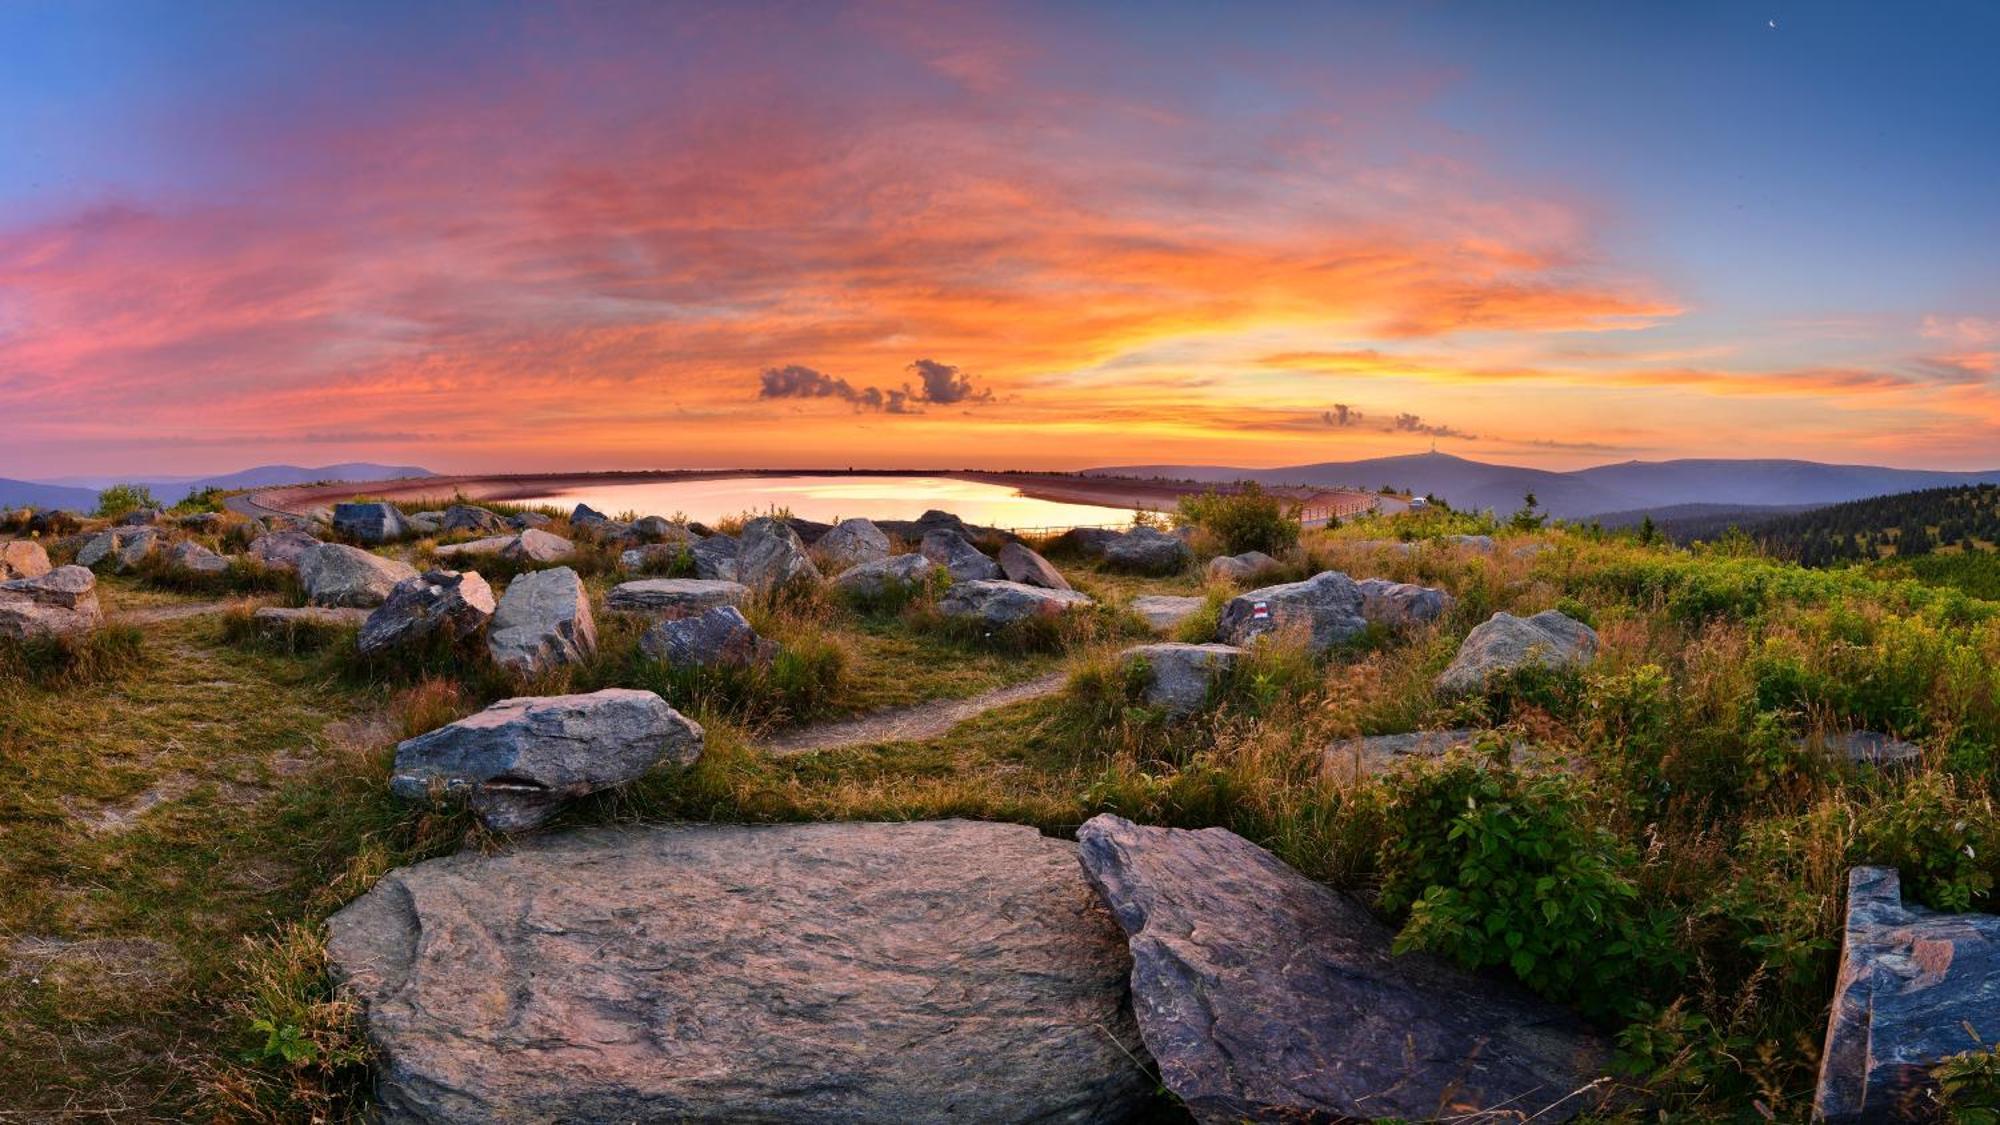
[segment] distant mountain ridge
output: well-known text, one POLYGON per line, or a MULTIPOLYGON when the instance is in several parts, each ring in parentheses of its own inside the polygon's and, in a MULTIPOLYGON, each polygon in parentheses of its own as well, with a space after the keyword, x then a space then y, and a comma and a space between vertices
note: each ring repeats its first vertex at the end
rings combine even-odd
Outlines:
MULTIPOLYGON (((289 465, 263 465, 216 476, 137 479, 130 477, 106 478, 66 478, 145 485, 162 504, 172 504, 203 488, 237 489, 301 484, 324 480, 372 481, 436 475, 429 470, 415 466, 396 466, 361 462, 312 467, 289 465)), ((95 507, 100 489, 64 483, 26 481, 0 478, 0 507, 60 508, 87 512, 95 507)))
POLYGON ((1966 484, 2000 483, 2000 468, 1966 473, 1774 459, 1685 459, 1654 462, 1630 461, 1565 472, 1485 463, 1438 452, 1342 462, 1329 462, 1265 469, 1196 465, 1140 465, 1087 469, 1085 474, 1188 479, 1221 483, 1249 479, 1265 483, 1372 489, 1385 486, 1438 496, 1457 509, 1507 512, 1519 508, 1524 493, 1533 492, 1542 508, 1557 517, 1575 519, 1606 513, 1627 513, 1691 504, 1804 507, 1832 504, 1887 494, 1966 484))

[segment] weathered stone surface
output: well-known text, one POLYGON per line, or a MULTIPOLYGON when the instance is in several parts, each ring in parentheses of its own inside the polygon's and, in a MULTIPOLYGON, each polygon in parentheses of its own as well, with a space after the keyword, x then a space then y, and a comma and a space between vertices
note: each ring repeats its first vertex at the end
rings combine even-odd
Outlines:
POLYGON ((1895 868, 1861 867, 1850 870, 1843 948, 1814 1104, 1816 1118, 1834 1125, 1931 1118, 1929 1067, 1944 1057, 1991 1043, 1995 1011, 2000 1011, 2000 915, 1938 913, 1902 902, 1899 875, 1895 868))
POLYGON ((644 579, 619 584, 610 591, 606 599, 606 608, 611 611, 637 613, 663 617, 680 617, 693 615, 721 605, 740 605, 749 593, 748 587, 736 582, 702 579, 644 579))
POLYGON ((641 638, 640 649, 649 658, 679 668, 747 667, 767 662, 775 657, 780 649, 777 643, 761 637, 737 607, 725 604, 692 616, 662 620, 651 627, 641 638))
POLYGON ((954 584, 939 601, 938 611, 946 616, 978 619, 990 626, 1005 626, 1039 617, 1056 616, 1069 611, 1090 606, 1092 600, 1079 592, 1051 590, 1000 580, 974 580, 954 584))
POLYGON ((1199 596, 1142 595, 1130 599, 1129 608, 1145 620, 1154 630, 1162 632, 1170 631, 1202 609, 1206 599, 1199 596))
POLYGON ((1139 573, 1164 574, 1180 570, 1192 562, 1192 552, 1186 541, 1177 536, 1146 527, 1135 527, 1104 545, 1103 558, 1107 566, 1139 573))
POLYGON ((45 548, 38 542, 31 540, 12 540, 0 544, 0 580, 41 577, 53 569, 45 548))
POLYGON ((1357 585, 1363 596, 1362 614, 1367 621, 1397 629, 1413 628, 1434 622, 1447 613, 1456 601, 1451 594, 1443 590, 1409 583, 1399 583, 1377 578, 1361 580, 1357 585))
POLYGON ((1273 557, 1261 551, 1249 551, 1238 555, 1216 557, 1209 562, 1206 572, 1209 581, 1221 581, 1241 584, 1253 581, 1277 569, 1281 564, 1273 557))
POLYGON ((102 567, 116 573, 124 573, 136 567, 158 547, 163 539, 157 527, 145 526, 119 526, 98 533, 85 542, 76 557, 77 565, 94 568, 102 567))
POLYGON ((313 605, 371 608, 385 603, 398 582, 418 576, 416 570, 408 564, 379 556, 343 544, 321 543, 300 555, 298 570, 309 601, 313 605))
POLYGON ((166 551, 164 557, 168 566, 183 573, 199 575, 220 575, 228 572, 230 564, 227 558, 194 541, 185 540, 175 544, 166 551))
POLYGON ((1920 760, 1923 752, 1919 746, 1885 733, 1870 731, 1838 731, 1809 736, 1796 741, 1801 750, 1819 749, 1850 764, 1870 766, 1899 766, 1920 760))
POLYGON ((282 636, 299 628, 352 628, 358 630, 366 623, 371 611, 359 608, 307 606, 303 607, 262 607, 253 612, 253 625, 260 634, 273 637, 282 636))
POLYGON ((738 547, 736 566, 739 581, 753 590, 767 592, 798 583, 819 583, 821 575, 796 532, 780 520, 761 517, 746 522, 738 547))
POLYGON ((686 543, 647 543, 621 551, 619 558, 621 568, 626 572, 664 574, 684 562, 691 567, 693 558, 691 540, 686 543))
POLYGON ((335 532, 365 543, 376 544, 392 542, 408 535, 410 530, 399 509, 388 503, 340 503, 333 508, 332 522, 335 532))
POLYGON ((495 664, 518 677, 529 678, 587 659, 596 650, 597 636, 588 594, 578 574, 567 566, 523 573, 508 584, 500 599, 488 631, 488 650, 495 664))
POLYGON ((438 546, 433 553, 439 559, 452 560, 483 556, 497 556, 507 546, 515 541, 515 535, 510 534, 493 536, 438 546))
POLYGON ((92 631, 102 624, 103 618, 95 592, 96 576, 83 566, 69 565, 52 569, 44 574, 0 582, 0 636, 18 640, 52 636, 72 636, 92 631))
POLYGON ((539 512, 525 511, 506 517, 505 521, 509 527, 517 529, 544 528, 553 522, 552 518, 539 512))
POLYGON ((947 571, 955 581, 962 582, 1000 578, 1003 572, 996 562, 981 552, 961 535, 948 529, 937 529, 925 534, 920 542, 919 553, 947 571))
POLYGON ((842 572, 831 581, 834 589, 847 596, 864 600, 885 598, 911 590, 929 581, 936 570, 935 564, 923 555, 911 553, 860 564, 842 572))
POLYGON ((297 572, 304 555, 320 545, 320 541, 308 532, 297 530, 273 531, 258 537, 251 542, 245 553, 268 569, 297 572))
POLYGON ((226 521, 225 514, 218 512, 196 512, 179 517, 176 523, 183 529, 206 533, 220 531, 226 521))
POLYGON ((1482 732, 1471 728, 1450 729, 1364 737, 1347 740, 1333 744, 1323 755, 1323 769, 1328 775, 1345 782, 1356 782, 1385 773, 1402 760, 1441 757, 1450 750, 1472 743, 1482 732))
POLYGON ((499 831, 519 831, 538 826, 569 800, 629 782, 662 761, 685 766, 701 756, 703 729, 650 691, 607 689, 589 694, 505 699, 474 715, 398 744, 391 781, 392 792, 407 800, 462 796, 485 824, 499 831))
POLYGON ((1336 546, 1344 547, 1350 550, 1379 552, 1401 556, 1408 556, 1416 553, 1419 548, 1416 543, 1396 540, 1371 539, 1361 540, 1334 541, 1336 546))
POLYGON ((633 540, 641 542, 657 542, 679 531, 684 538, 686 530, 684 526, 675 524, 664 517, 654 515, 642 517, 633 521, 629 528, 628 533, 633 540))
POLYGON ((1071 553, 1087 558, 1102 558, 1109 544, 1121 538, 1122 532, 1107 528, 1074 528, 1061 534, 1046 544, 1051 553, 1071 553))
POLYGON ((1263 850, 1220 827, 1197 831, 1145 827, 1102 814, 1081 826, 1078 852, 1084 871, 1128 934, 1133 957, 1132 988, 1139 1027, 1164 1083, 1202 1123, 1454 1118, 1489 1110, 1541 1121, 1562 1120, 1593 1105, 1588 1096, 1565 1099, 1597 1078, 1609 1055, 1604 1044, 1562 1010, 1511 986, 1469 974, 1422 954, 1391 955, 1392 932, 1359 904, 1303 877, 1263 850))
POLYGON ((570 522, 574 528, 588 525, 600 525, 612 522, 608 516, 583 503, 579 503, 574 508, 570 516, 570 522))
POLYGON ((1142 660, 1149 674, 1145 697, 1148 704, 1178 715, 1191 714, 1204 706, 1214 685, 1233 669, 1245 650, 1228 645, 1208 644, 1160 643, 1127 648, 1120 655, 1121 666, 1129 668, 1142 660))
POLYGON ((1448 545, 1483 554, 1492 554, 1496 546, 1492 537, 1487 535, 1451 534, 1443 537, 1443 542, 1448 545))
POLYGON ((1326 651, 1365 631, 1367 623, 1362 614, 1363 597, 1357 583, 1339 571, 1326 571, 1302 581, 1259 588, 1237 596, 1225 604, 1219 619, 1218 639, 1242 647, 1267 634, 1297 631, 1314 651, 1326 651))
POLYGON ((1027 585, 1058 590, 1069 590, 1073 587, 1056 568, 1040 555, 1020 542, 1006 542, 997 554, 997 564, 1007 580, 1027 585))
POLYGON ((574 547, 571 541, 548 532, 532 528, 521 531, 500 548, 499 555, 510 562, 545 564, 558 562, 572 555, 574 547))
POLYGON ((1599 642, 1595 631, 1555 610, 1546 610, 1524 619, 1501 611, 1474 629, 1462 643, 1452 663, 1437 680, 1436 691, 1447 698, 1482 691, 1491 680, 1531 667, 1556 670, 1580 667, 1592 661, 1599 642))
POLYGON ((719 534, 706 536, 695 543, 691 549, 697 579, 737 582, 739 573, 737 562, 739 543, 734 537, 719 534))
POLYGON ((812 552, 826 567, 828 572, 838 574, 863 564, 884 560, 890 556, 891 546, 889 539, 872 521, 862 518, 841 520, 813 543, 812 552))
POLYGON ((446 532, 474 532, 497 533, 506 529, 505 521, 497 514, 485 508, 468 505, 455 505, 444 511, 438 521, 438 530, 446 532))
POLYGON ((1136 1062, 1137 1034, 1123 1000, 1129 963, 1116 927, 1076 872, 1075 847, 1018 825, 953 821, 890 824, 704 825, 592 830, 528 841, 499 855, 470 852, 397 870, 329 921, 328 952, 337 977, 364 1004, 366 1033, 379 1052, 379 1091, 388 1124, 520 1121, 734 1123, 1085 1125, 1133 1118, 1152 1087, 1136 1062))
POLYGON ((357 650, 364 655, 376 654, 442 637, 455 641, 474 635, 491 620, 497 606, 490 586, 477 572, 436 569, 398 583, 383 604, 372 613, 357 637, 357 650))
POLYGON ((119 517, 115 522, 122 526, 143 526, 155 524, 162 516, 162 510, 157 507, 144 507, 132 510, 119 517))

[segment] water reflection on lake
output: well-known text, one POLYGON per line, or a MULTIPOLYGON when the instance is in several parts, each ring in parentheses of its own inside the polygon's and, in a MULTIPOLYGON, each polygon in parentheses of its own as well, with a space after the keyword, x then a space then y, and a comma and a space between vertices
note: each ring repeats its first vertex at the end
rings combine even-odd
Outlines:
POLYGON ((914 519, 931 509, 948 510, 971 524, 1007 528, 1129 523, 1133 513, 1128 509, 1034 499, 1001 485, 936 477, 862 477, 792 476, 730 478, 579 487, 525 500, 567 508, 581 502, 615 517, 620 513, 671 516, 679 514, 705 523, 746 512, 761 513, 776 508, 788 509, 796 517, 823 522, 857 516, 880 520, 914 519))

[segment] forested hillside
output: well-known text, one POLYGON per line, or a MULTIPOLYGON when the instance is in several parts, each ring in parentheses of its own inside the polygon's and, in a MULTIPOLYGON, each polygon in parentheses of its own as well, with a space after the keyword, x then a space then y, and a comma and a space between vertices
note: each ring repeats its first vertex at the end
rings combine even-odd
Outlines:
POLYGON ((1952 550, 1993 550, 2000 541, 2000 485, 1978 484, 1895 494, 1839 504, 1773 519, 1748 529, 1768 553, 1812 566, 1847 560, 1869 560, 1890 554, 1912 558, 1952 550))

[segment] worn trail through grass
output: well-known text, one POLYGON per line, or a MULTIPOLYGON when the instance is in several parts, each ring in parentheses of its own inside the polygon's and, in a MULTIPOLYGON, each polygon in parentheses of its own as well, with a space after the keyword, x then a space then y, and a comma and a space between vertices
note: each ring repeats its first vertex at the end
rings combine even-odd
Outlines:
POLYGON ((756 748, 775 757, 901 741, 921 741, 941 737, 960 724, 985 713, 1025 701, 1053 695, 1062 689, 1068 678, 1067 672, 1055 672, 1021 683, 1005 686, 965 699, 945 699, 802 728, 762 742, 756 748))

